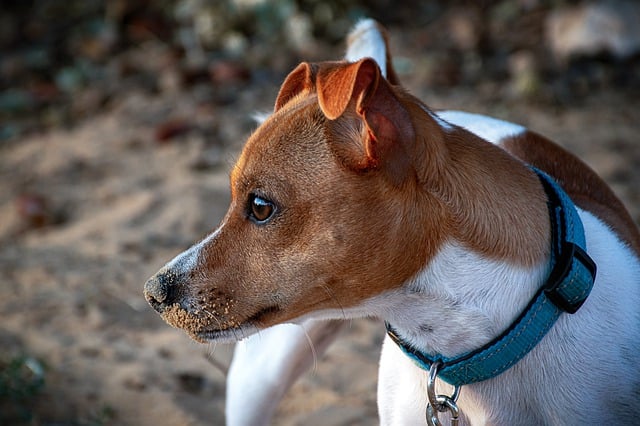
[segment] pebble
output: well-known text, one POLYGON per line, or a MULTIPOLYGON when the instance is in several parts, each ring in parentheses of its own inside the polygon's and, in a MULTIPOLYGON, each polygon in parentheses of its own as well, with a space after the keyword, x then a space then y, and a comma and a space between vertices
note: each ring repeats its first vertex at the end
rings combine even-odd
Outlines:
POLYGON ((45 226, 51 223, 52 217, 52 212, 50 208, 49 203, 43 196, 36 194, 25 193, 18 196, 15 202, 17 212, 20 218, 30 227, 37 228, 45 226))
POLYGON ((184 134, 191 129, 191 124, 187 120, 176 118, 177 119, 172 119, 159 124, 155 130, 155 138, 156 142, 161 143, 165 143, 172 139, 184 134))
POLYGON ((182 390, 192 394, 197 394, 201 392, 204 387, 205 383, 205 379, 202 375, 195 373, 184 372, 176 375, 176 379, 179 385, 182 390))

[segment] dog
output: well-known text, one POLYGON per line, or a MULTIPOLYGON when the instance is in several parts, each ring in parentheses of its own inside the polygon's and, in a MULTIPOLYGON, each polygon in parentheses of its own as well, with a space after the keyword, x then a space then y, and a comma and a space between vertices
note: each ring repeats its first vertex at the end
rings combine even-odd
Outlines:
POLYGON ((384 425, 454 424, 475 425, 531 425, 634 424, 640 416, 640 232, 623 205, 601 178, 579 159, 546 138, 523 127, 489 117, 458 111, 434 111, 402 88, 392 65, 385 29, 373 20, 364 20, 351 31, 344 61, 299 64, 282 83, 272 114, 252 133, 231 173, 231 205, 217 230, 171 261, 145 283, 145 298, 168 324, 182 329, 199 342, 238 342, 229 373, 226 408, 229 425, 268 424, 280 398, 313 359, 329 345, 346 319, 371 316, 386 321, 388 333, 382 347, 377 391, 380 422, 384 425))

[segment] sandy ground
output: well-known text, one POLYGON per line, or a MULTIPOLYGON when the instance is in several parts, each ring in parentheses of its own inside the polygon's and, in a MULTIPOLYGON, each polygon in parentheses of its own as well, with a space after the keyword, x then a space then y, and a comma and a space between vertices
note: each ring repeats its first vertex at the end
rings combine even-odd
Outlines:
MULTIPOLYGON (((227 174, 253 124, 250 113, 271 108, 279 82, 256 84, 239 90, 231 106, 204 105, 187 94, 146 95, 135 91, 71 130, 56 130, 1 146, 0 153, 0 354, 29 354, 46 365, 46 383, 42 393, 28 402, 36 424, 187 425, 222 424, 224 419, 224 378, 232 347, 196 344, 181 331, 168 327, 147 305, 141 293, 145 280, 165 262, 214 228, 224 213, 229 199, 227 174), (187 117, 200 131, 188 131, 161 143, 153 132, 159 122, 187 117), (35 214, 24 211, 35 207, 35 214)), ((487 90, 454 89, 446 93, 422 87, 418 77, 404 76, 407 86, 433 107, 462 109, 488 114, 522 123, 550 137, 580 155, 607 180, 629 208, 637 222, 640 217, 640 127, 639 102, 622 91, 599 91, 566 108, 496 98, 487 90)), ((312 371, 296 384, 279 408, 276 425, 351 425, 376 423, 375 393, 377 360, 384 327, 371 320, 355 320, 312 371)))

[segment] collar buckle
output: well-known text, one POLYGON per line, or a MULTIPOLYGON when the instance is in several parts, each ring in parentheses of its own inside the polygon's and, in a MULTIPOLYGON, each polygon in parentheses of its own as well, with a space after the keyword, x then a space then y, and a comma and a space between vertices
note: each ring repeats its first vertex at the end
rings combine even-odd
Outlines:
POLYGON ((559 308, 570 314, 576 313, 586 300, 594 283, 596 274, 596 264, 580 246, 569 241, 564 241, 557 259, 544 289, 546 296, 559 308))

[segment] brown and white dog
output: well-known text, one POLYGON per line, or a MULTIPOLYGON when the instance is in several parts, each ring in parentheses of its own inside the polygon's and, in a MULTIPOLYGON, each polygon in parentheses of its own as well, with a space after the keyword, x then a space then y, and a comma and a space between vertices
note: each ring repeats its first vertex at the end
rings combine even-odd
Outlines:
MULTIPOLYGON (((599 177, 581 161, 547 139, 520 126, 484 116, 454 111, 435 112, 401 88, 392 67, 383 29, 369 19, 358 24, 351 35, 345 61, 299 65, 287 78, 280 89, 273 114, 252 134, 231 174, 231 207, 217 230, 163 267, 145 286, 145 297, 164 320, 202 342, 240 341, 228 379, 227 422, 233 425, 268 424, 279 399, 295 378, 313 362, 309 339, 318 353, 326 348, 345 319, 373 316, 387 321, 414 349, 451 357, 481 348, 509 327, 547 280, 551 267, 551 229, 547 195, 531 165, 553 177, 573 200, 585 230, 586 250, 598 267, 594 288, 582 307, 575 314, 562 314, 538 344, 512 367, 492 378, 463 386, 458 402, 461 424, 528 425, 637 424, 640 414, 640 232, 620 201, 599 177)), ((425 423, 427 371, 419 367, 387 336, 380 359, 378 403, 382 425, 416 425, 425 423)), ((451 388, 438 382, 441 392, 451 388)))

